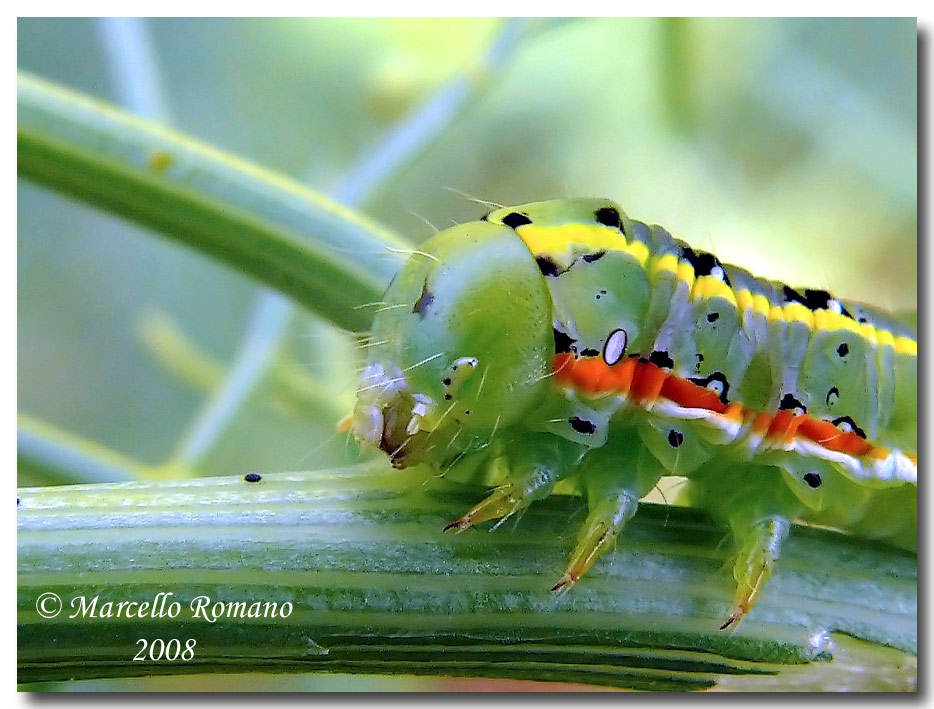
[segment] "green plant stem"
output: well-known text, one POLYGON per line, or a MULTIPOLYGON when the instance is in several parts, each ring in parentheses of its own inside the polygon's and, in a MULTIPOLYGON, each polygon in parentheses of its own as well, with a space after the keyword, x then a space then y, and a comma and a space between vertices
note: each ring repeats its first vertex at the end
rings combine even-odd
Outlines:
MULTIPOLYGON (((138 336, 151 357, 161 366, 192 387, 209 393, 224 382, 224 366, 204 351, 182 330, 177 322, 166 313, 159 311, 150 311, 142 315, 138 329, 138 336)), ((310 414, 320 414, 321 410, 336 413, 349 411, 353 404, 352 391, 338 395, 331 386, 296 361, 288 351, 280 351, 270 365, 270 374, 276 388, 273 393, 276 400, 299 406, 310 414)))
POLYGON ((407 245, 392 234, 330 200, 298 184, 185 137, 34 77, 18 76, 18 171, 19 175, 160 232, 245 273, 347 329, 365 330, 370 316, 354 306, 377 300, 399 264, 388 249, 404 250, 407 245))
POLYGON ((150 310, 141 314, 136 329, 137 338, 155 362, 182 381, 202 391, 211 391, 223 382, 225 370, 223 364, 208 354, 182 329, 177 321, 167 312, 159 310, 150 310))
POLYGON ((284 338, 293 314, 293 305, 279 293, 267 290, 261 293, 234 356, 234 361, 221 386, 210 395, 178 443, 171 459, 172 464, 193 471, 198 471, 236 414, 256 391, 259 385, 269 374, 270 365, 284 348, 284 338))
POLYGON ((717 631, 732 598, 723 531, 694 510, 645 505, 631 522, 624 541, 567 594, 558 597, 548 590, 560 573, 571 546, 580 499, 553 497, 533 506, 517 525, 442 535, 442 525, 477 500, 480 490, 434 480, 424 471, 394 471, 381 460, 351 468, 317 472, 267 475, 252 484, 239 477, 23 489, 18 492, 18 657, 20 682, 206 672, 337 672, 460 675, 577 682, 647 689, 690 689, 710 686, 722 675, 778 672, 781 664, 826 659, 831 648, 821 639, 836 631, 913 652, 916 648, 916 557, 830 532, 796 528, 762 601, 734 633, 717 631), (74 617, 73 599, 83 596, 102 612, 106 602, 152 601, 161 591, 181 605, 178 617, 74 617), (220 618, 214 623, 191 616, 190 603, 200 595, 217 602, 293 604, 289 617, 220 618), (193 660, 134 662, 140 639, 195 639, 193 660), (44 592, 55 592, 64 602, 64 611, 54 619, 39 617, 35 601, 44 592))
POLYGON ((98 443, 87 440, 25 414, 19 414, 17 424, 17 467, 20 472, 29 472, 59 484, 64 483, 126 481, 155 476, 154 470, 150 467, 126 457, 98 443))

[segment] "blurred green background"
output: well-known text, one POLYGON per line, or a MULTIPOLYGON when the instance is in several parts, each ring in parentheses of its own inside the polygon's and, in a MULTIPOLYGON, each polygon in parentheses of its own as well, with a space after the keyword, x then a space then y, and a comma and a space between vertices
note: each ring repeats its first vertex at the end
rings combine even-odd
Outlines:
MULTIPOLYGON (((624 19, 535 20, 439 19, 429 20, 19 19, 18 68, 129 109, 332 194, 348 184, 346 179, 409 113, 463 75, 475 83, 474 94, 435 139, 363 205, 364 212, 416 243, 454 222, 476 218, 487 210, 465 196, 506 204, 567 196, 601 196, 616 199, 633 218, 661 224, 680 237, 754 272, 899 310, 916 308, 917 28, 914 19, 688 20, 624 19), (481 62, 492 43, 499 43, 495 62, 481 62)), ((155 467, 170 460, 233 361, 261 289, 249 280, 177 245, 21 180, 18 187, 18 410, 155 467), (187 346, 210 358, 179 377, 187 346)), ((359 455, 333 428, 353 402, 355 358, 352 339, 304 313, 297 314, 264 380, 198 460, 196 475, 303 469, 343 464, 359 455), (317 394, 296 396, 283 381, 298 371, 317 394)), ((435 680, 350 680, 289 678, 289 689, 458 687, 435 680)), ((20 472, 20 486, 66 482, 33 472, 20 472)), ((209 678, 177 680, 191 689, 217 686, 209 678)), ((142 681, 87 686, 146 688, 142 681)), ((277 677, 262 688, 285 686, 277 677)))

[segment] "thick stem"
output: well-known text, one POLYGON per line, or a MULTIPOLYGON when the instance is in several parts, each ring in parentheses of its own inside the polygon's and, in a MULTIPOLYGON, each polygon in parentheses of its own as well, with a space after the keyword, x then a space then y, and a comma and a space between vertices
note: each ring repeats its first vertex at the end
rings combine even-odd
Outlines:
POLYGON ((24 74, 18 78, 18 175, 155 230, 243 272, 349 330, 365 330, 371 315, 353 307, 377 300, 399 264, 396 252, 408 246, 385 230, 299 184, 106 105, 24 74))
POLYGON ((533 505, 516 525, 443 536, 444 523, 478 496, 478 490, 435 481, 426 472, 395 472, 380 461, 341 470, 265 475, 255 483, 239 477, 22 489, 19 493, 18 657, 20 681, 213 672, 338 672, 458 675, 579 682, 636 688, 679 689, 708 687, 723 675, 777 672, 779 663, 802 663, 827 657, 826 633, 836 631, 916 652, 916 557, 829 532, 796 528, 762 601, 734 633, 717 630, 733 593, 722 531, 693 510, 644 505, 628 525, 624 537, 570 593, 558 597, 548 590, 567 557, 583 501, 558 495, 533 505), (141 640, 196 640, 191 661, 134 661, 141 640), (248 612, 277 603, 278 617, 193 617, 191 603, 199 596, 209 597, 208 610, 218 603, 243 603, 248 612), (116 617, 118 602, 153 602, 161 592, 180 604, 177 617, 125 617, 129 607, 116 617), (52 591, 65 603, 59 616, 44 619, 37 611, 37 599, 52 591), (112 617, 81 617, 81 597, 101 615, 107 607, 112 617))

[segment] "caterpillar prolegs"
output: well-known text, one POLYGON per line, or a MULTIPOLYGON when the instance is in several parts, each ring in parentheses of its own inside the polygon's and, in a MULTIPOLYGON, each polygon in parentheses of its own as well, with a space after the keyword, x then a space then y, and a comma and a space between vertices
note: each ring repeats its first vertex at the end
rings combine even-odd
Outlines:
POLYGON ((424 462, 448 470, 500 469, 504 481, 485 499, 448 526, 454 530, 508 517, 549 494, 559 480, 576 479, 590 509, 567 567, 553 589, 566 589, 584 574, 637 510, 638 502, 666 474, 686 476, 689 503, 706 509, 730 527, 736 544, 735 597, 724 628, 748 613, 765 585, 792 521, 800 518, 915 549, 917 529, 917 345, 914 330, 874 308, 835 298, 824 290, 797 289, 755 277, 671 237, 664 229, 630 219, 611 201, 575 198, 494 210, 479 220, 438 233, 410 258, 386 292, 387 307, 375 317, 370 355, 352 419, 354 435, 384 450, 398 469, 424 462))

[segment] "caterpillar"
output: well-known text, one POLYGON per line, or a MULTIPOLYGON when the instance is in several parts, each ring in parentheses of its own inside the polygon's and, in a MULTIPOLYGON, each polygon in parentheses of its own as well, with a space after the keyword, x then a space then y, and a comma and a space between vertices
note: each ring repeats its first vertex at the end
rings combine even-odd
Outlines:
POLYGON ((573 480, 586 497, 588 513, 565 571, 551 590, 564 591, 580 579, 635 514, 640 500, 667 474, 686 477, 686 502, 705 509, 730 528, 735 545, 735 595, 723 629, 747 616, 766 584, 794 520, 815 523, 917 549, 917 338, 913 328, 876 308, 836 298, 822 289, 798 289, 756 277, 672 237, 665 229, 631 219, 613 202, 600 199, 568 199, 495 209, 480 219, 438 233, 407 261, 390 285, 372 331, 373 342, 350 425, 356 437, 383 450, 397 469, 425 463, 446 471, 499 471, 500 482, 484 500, 445 527, 454 531, 511 516, 552 492, 558 481, 573 480))

